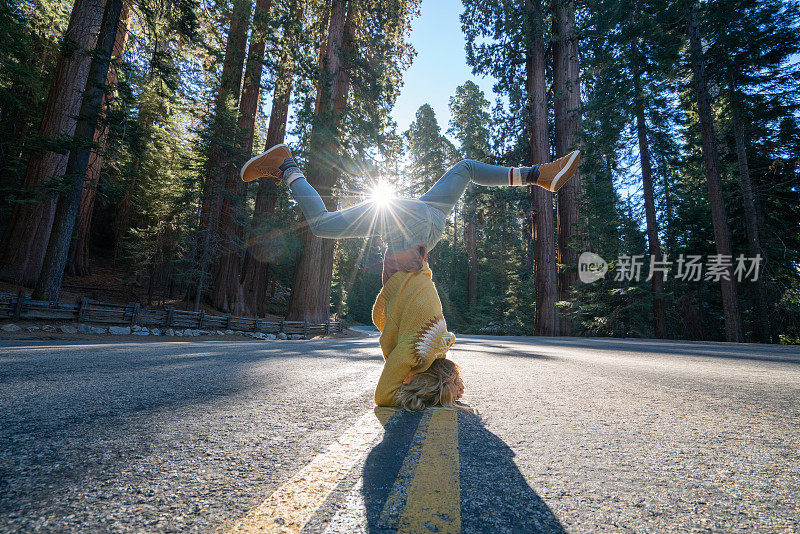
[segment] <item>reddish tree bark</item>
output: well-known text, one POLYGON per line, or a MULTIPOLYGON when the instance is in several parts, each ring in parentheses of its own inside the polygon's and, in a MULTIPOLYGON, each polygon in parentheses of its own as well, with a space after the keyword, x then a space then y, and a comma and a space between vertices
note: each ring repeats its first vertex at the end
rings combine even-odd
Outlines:
MULTIPOLYGON (((556 274, 555 240, 552 193, 541 188, 531 187, 532 216, 533 252, 535 295, 535 335, 552 336, 557 334, 557 324, 556 303, 558 296, 558 288, 556 274)), ((528 18, 530 27, 526 53, 527 90, 532 120, 529 150, 532 163, 546 162, 549 158, 545 69, 546 69, 543 14, 540 0, 531 0, 528 4, 528 18)))
MULTIPOLYGON (((349 77, 348 70, 342 59, 347 53, 347 47, 351 45, 354 5, 346 0, 332 0, 327 37, 320 67, 320 80, 317 87, 317 104, 315 112, 316 119, 311 136, 308 180, 317 190, 330 210, 336 209, 336 202, 332 195, 332 188, 338 179, 339 171, 335 164, 341 154, 337 138, 349 89, 349 77)), ((329 317, 334 241, 315 237, 305 224, 300 233, 304 249, 296 267, 293 286, 287 313, 287 320, 307 320, 311 322, 326 322, 329 317)))
MULTIPOLYGON (((81 96, 85 86, 91 61, 88 53, 95 45, 103 14, 104 2, 100 0, 75 0, 67 29, 64 36, 59 57, 49 91, 42 120, 38 132, 41 137, 56 140, 72 136, 75 130, 76 118, 81 106, 81 96)), ((0 245, 0 277, 16 283, 31 285, 38 279, 51 230, 55 207, 55 199, 48 198, 40 202, 15 206, 0 245)), ((68 158, 68 151, 58 152, 45 149, 40 153, 32 154, 29 160, 23 186, 32 194, 47 195, 49 181, 59 179, 64 175, 68 158)))
MULTIPOLYGON (((277 194, 277 184, 275 180, 263 179, 258 182, 254 210, 247 240, 241 279, 250 308, 258 315, 265 315, 267 311, 267 289, 269 278, 269 261, 271 257, 270 236, 262 230, 275 210, 277 194)), ((293 73, 295 61, 294 55, 302 21, 302 9, 297 0, 293 0, 289 10, 297 15, 297 20, 288 28, 283 40, 283 47, 276 77, 272 105, 265 146, 265 150, 284 142, 289 107, 293 83, 293 73)))
MULTIPOLYGON (((552 8, 554 41, 553 48, 554 107, 556 156, 561 157, 576 147, 580 126, 580 105, 579 62, 575 24, 575 0, 553 0, 552 8)), ((560 189, 557 196, 558 238, 558 263, 564 266, 559 275, 560 300, 567 300, 570 290, 577 281, 577 248, 584 240, 581 233, 578 208, 583 195, 580 173, 576 173, 574 177, 560 189)), ((559 322, 561 333, 565 335, 570 333, 571 327, 570 321, 562 315, 559 322)))
POLYGON ((230 143, 236 130, 236 106, 239 100, 250 16, 253 4, 251 0, 234 0, 219 88, 217 94, 209 144, 207 151, 205 189, 200 217, 200 225, 204 229, 199 258, 200 270, 195 297, 195 310, 199 310, 199 303, 204 291, 205 270, 212 257, 212 248, 218 241, 218 230, 223 199, 221 191, 230 166, 236 166, 232 159, 230 151, 230 143))
MULTIPOLYGON (((91 222, 96 193, 99 180, 109 127, 107 121, 102 121, 97 127, 94 140, 98 147, 92 153, 87 171, 86 186, 82 193, 76 222, 75 233, 72 240, 66 268, 69 275, 90 275, 89 254, 89 243, 91 222)), ((126 1, 123 6, 113 52, 113 58, 120 60, 123 55, 127 41, 129 28, 130 4, 126 1)), ((106 86, 112 89, 116 86, 117 78, 117 71, 112 66, 109 70, 106 86)), ((103 98, 103 108, 107 108, 109 104, 109 92, 103 98)))
POLYGON ((44 257, 42 269, 32 296, 40 300, 58 300, 62 280, 65 268, 70 239, 72 235, 91 150, 90 143, 94 138, 98 117, 100 110, 113 49, 118 29, 123 0, 108 0, 104 8, 97 45, 94 50, 82 97, 74 136, 78 146, 70 151, 64 176, 70 181, 68 188, 59 195, 53 219, 53 227, 44 257))
MULTIPOLYGON (((227 139, 231 138, 236 115, 235 110, 239 99, 245 58, 248 29, 253 4, 252 0, 234 0, 219 86, 215 101, 215 107, 208 150, 209 155, 206 164, 206 183, 207 193, 204 199, 201 222, 205 225, 215 197, 216 188, 222 183, 221 173, 225 162, 227 139)), ((221 202, 215 207, 217 212, 220 208, 221 202)), ((213 224, 217 224, 219 219, 217 215, 213 224)))
MULTIPOLYGON (((690 60, 701 128, 702 148, 717 254, 727 256, 732 256, 729 230, 719 168, 717 141, 705 71, 705 63, 702 51, 698 15, 698 5, 695 1, 692 6, 689 18, 690 60)), ((727 268, 728 280, 720 279, 723 309, 727 342, 742 342, 741 321, 739 312, 737 292, 732 270, 727 268)))
POLYGON ((239 105, 239 114, 232 165, 226 166, 226 177, 225 192, 220 213, 219 234, 221 249, 214 271, 210 294, 212 305, 221 310, 239 315, 250 315, 253 311, 247 300, 240 280, 244 230, 243 210, 247 184, 239 178, 239 169, 252 152, 257 110, 261 88, 261 82, 267 35, 267 19, 272 0, 257 0, 248 52, 243 88, 239 105))

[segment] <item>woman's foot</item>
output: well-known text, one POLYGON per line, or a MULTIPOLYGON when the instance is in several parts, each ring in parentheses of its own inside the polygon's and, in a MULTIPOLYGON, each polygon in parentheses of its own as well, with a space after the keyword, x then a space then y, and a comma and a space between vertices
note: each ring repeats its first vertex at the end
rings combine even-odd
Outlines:
POLYGON ((580 160, 580 150, 575 150, 562 157, 549 163, 538 166, 538 177, 535 184, 555 193, 572 178, 578 168, 580 160))
POLYGON ((265 176, 270 176, 280 180, 288 175, 284 176, 285 171, 292 175, 296 173, 302 175, 297 165, 294 161, 290 149, 284 144, 278 144, 261 154, 250 159, 242 168, 240 172, 240 176, 243 181, 249 182, 265 176))

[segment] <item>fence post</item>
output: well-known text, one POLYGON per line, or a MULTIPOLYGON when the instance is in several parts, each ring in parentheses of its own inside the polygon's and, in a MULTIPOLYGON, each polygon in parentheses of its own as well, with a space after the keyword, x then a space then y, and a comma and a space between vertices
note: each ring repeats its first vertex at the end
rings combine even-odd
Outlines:
POLYGON ((231 316, 232 315, 228 314, 226 316, 226 329, 230 329, 231 325, 231 316))
POLYGON ((307 318, 304 322, 303 328, 303 332, 304 338, 308 339, 309 329, 309 324, 307 318))
POLYGON ((13 320, 17 321, 20 317, 23 309, 25 298, 26 300, 26 293, 25 289, 20 289, 18 293, 17 300, 15 307, 13 316, 13 320))
POLYGON ((331 324, 329 320, 325 323, 324 334, 327 335, 330 333, 330 328, 331 324))
POLYGON ((85 320, 86 314, 88 310, 89 304, 89 298, 84 296, 80 299, 79 304, 77 318, 77 322, 82 322, 85 320))
POLYGON ((174 307, 169 307, 167 310, 165 321, 165 326, 170 328, 174 319, 174 307))
POLYGON ((279 333, 285 332, 284 331, 284 325, 285 319, 283 318, 282 317, 279 328, 279 333))
POLYGON ((136 302, 133 306, 132 314, 131 315, 130 324, 133 325, 139 313, 140 309, 140 304, 136 302))
POLYGON ((259 319, 258 319, 257 315, 254 320, 253 329, 254 332, 258 332, 259 319))
POLYGON ((199 313, 198 329, 202 329, 203 324, 204 316, 205 315, 204 310, 201 310, 199 313))

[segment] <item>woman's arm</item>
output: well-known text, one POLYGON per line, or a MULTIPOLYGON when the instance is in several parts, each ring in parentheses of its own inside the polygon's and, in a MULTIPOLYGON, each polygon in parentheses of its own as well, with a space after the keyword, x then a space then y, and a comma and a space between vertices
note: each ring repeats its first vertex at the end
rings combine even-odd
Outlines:
POLYGON ((395 406, 396 394, 402 384, 411 371, 414 361, 412 350, 412 339, 408 336, 403 336, 398 343, 386 359, 384 366, 375 391, 375 403, 379 406, 395 406))

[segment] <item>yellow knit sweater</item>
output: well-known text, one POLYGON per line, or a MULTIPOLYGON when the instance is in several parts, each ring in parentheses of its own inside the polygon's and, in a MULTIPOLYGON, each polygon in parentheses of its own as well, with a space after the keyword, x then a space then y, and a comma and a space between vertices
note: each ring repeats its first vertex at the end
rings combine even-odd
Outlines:
POLYGON ((447 329, 439 297, 432 280, 432 272, 426 262, 420 272, 398 271, 390 277, 377 297, 372 312, 373 323, 381 331, 380 344, 385 360, 385 364, 375 391, 375 403, 380 406, 395 406, 397 391, 408 376, 426 371, 435 358, 443 358, 456 339, 447 329))

